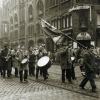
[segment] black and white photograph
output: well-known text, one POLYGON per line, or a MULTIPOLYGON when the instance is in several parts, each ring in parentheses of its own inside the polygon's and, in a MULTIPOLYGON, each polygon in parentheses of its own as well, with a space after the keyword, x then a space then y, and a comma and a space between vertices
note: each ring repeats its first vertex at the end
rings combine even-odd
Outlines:
POLYGON ((0 100, 100 100, 100 0, 0 0, 0 100))

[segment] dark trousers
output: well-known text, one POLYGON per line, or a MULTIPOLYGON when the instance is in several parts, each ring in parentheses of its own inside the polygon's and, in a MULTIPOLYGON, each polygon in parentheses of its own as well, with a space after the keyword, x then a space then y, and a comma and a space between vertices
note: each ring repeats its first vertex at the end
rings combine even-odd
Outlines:
POLYGON ((18 68, 15 68, 15 77, 18 77, 18 68))
POLYGON ((38 79, 39 71, 41 76, 43 75, 43 73, 42 68, 38 67, 36 69, 36 79, 38 79))
POLYGON ((35 64, 31 63, 29 63, 29 73, 30 77, 32 74, 34 77, 35 73, 35 64))
POLYGON ((71 73, 72 79, 75 80, 76 79, 75 74, 75 69, 73 65, 72 64, 71 73))
POLYGON ((43 77, 45 81, 48 77, 46 76, 48 75, 47 68, 43 67, 42 71, 43 73, 43 77))
POLYGON ((7 69, 7 76, 10 77, 11 77, 11 69, 7 69))
POLYGON ((1 77, 3 74, 2 67, 1 65, 0 69, 1 77))
POLYGON ((65 79, 68 79, 69 82, 71 82, 71 69, 62 69, 62 82, 65 82, 65 79))
POLYGON ((92 88, 92 90, 94 90, 96 89, 96 87, 94 79, 94 73, 92 72, 87 73, 86 75, 80 84, 81 87, 84 87, 89 80, 92 88))
POLYGON ((7 67, 6 66, 3 66, 2 71, 3 77, 4 79, 6 75, 7 67))
POLYGON ((22 82, 24 78, 24 81, 27 80, 28 74, 28 70, 21 70, 19 71, 20 79, 21 83, 22 82), (23 73, 24 71, 24 75, 23 73))

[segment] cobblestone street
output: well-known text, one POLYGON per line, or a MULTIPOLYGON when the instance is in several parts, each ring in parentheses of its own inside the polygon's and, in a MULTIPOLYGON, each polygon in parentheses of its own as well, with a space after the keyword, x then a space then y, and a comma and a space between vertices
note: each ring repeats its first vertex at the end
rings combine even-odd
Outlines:
POLYGON ((21 83, 20 84, 19 79, 14 78, 10 79, 2 79, 1 77, 0 82, 0 100, 99 100, 98 98, 94 98, 94 97, 87 96, 73 92, 65 90, 51 86, 46 85, 44 84, 38 83, 34 81, 30 81, 27 83, 21 83))
MULTIPOLYGON (((21 83, 19 82, 19 78, 14 78, 14 77, 10 79, 5 78, 7 79, 0 78, 0 100, 100 100, 99 97, 100 89, 98 89, 98 93, 91 93, 89 89, 90 88, 87 84, 87 89, 88 90, 84 91, 80 89, 79 89, 78 85, 79 81, 81 78, 78 76, 80 76, 79 73, 78 73, 75 75, 79 78, 77 80, 73 81, 73 84, 68 84, 66 80, 66 84, 62 84, 60 79, 61 75, 60 66, 56 65, 53 65, 49 70, 49 79, 47 81, 43 81, 43 80, 40 76, 38 81, 36 81, 34 77, 29 77, 28 83, 21 83)), ((97 86, 99 87, 100 85, 100 81, 98 81, 100 80, 96 81, 97 86)), ((78 68, 74 69, 78 72, 79 70, 76 69, 78 68)))

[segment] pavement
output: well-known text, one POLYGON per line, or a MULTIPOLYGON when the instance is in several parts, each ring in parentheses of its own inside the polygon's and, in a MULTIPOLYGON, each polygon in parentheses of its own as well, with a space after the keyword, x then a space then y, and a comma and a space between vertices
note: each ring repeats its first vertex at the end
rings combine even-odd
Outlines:
POLYGON ((65 90, 63 89, 48 85, 42 84, 41 83, 29 80, 29 82, 27 83, 21 83, 19 82, 19 78, 4 79, 0 78, 0 100, 99 100, 99 98, 97 98, 89 96, 84 95, 70 91, 65 90))
POLYGON ((80 89, 79 85, 81 81, 83 78, 83 76, 81 74, 78 66, 76 67, 75 68, 76 78, 78 79, 74 80, 73 79, 73 84, 69 84, 67 80, 66 79, 66 83, 62 83, 61 80, 61 69, 59 65, 52 65, 50 69, 48 70, 49 72, 49 77, 47 81, 44 81, 42 77, 39 77, 38 81, 37 79, 36 81, 35 77, 29 77, 29 79, 42 83, 48 85, 57 87, 63 89, 77 93, 79 93, 85 95, 94 97, 99 98, 100 98, 100 78, 99 77, 95 79, 96 84, 97 88, 97 92, 96 93, 92 93, 91 91, 91 87, 89 81, 86 85, 85 90, 80 89))
POLYGON ((49 70, 49 79, 47 81, 43 81, 43 78, 41 77, 40 76, 38 80, 35 79, 35 77, 28 77, 28 83, 20 83, 19 78, 15 78, 13 75, 13 77, 9 79, 7 78, 3 79, 1 76, 0 81, 0 100, 100 100, 100 78, 96 79, 97 89, 98 87, 98 91, 99 92, 95 93, 90 92, 90 85, 88 84, 87 83, 86 90, 82 91, 84 90, 79 89, 78 84, 79 86, 80 81, 82 78, 81 74, 78 72, 80 72, 78 67, 76 68, 75 68, 77 80, 75 80, 74 79, 73 84, 69 84, 66 80, 66 83, 64 84, 61 83, 61 70, 59 65, 53 65, 49 70))

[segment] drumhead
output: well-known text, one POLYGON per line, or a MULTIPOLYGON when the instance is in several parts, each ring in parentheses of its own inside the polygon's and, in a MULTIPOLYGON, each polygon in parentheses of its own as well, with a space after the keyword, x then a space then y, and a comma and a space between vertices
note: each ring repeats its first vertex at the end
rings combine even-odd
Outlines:
POLYGON ((29 60, 27 59, 23 59, 21 63, 24 64, 29 60))
POLYGON ((37 65, 40 67, 44 67, 47 63, 48 65, 49 60, 50 60, 48 56, 43 56, 45 57, 42 57, 38 60, 37 65))

